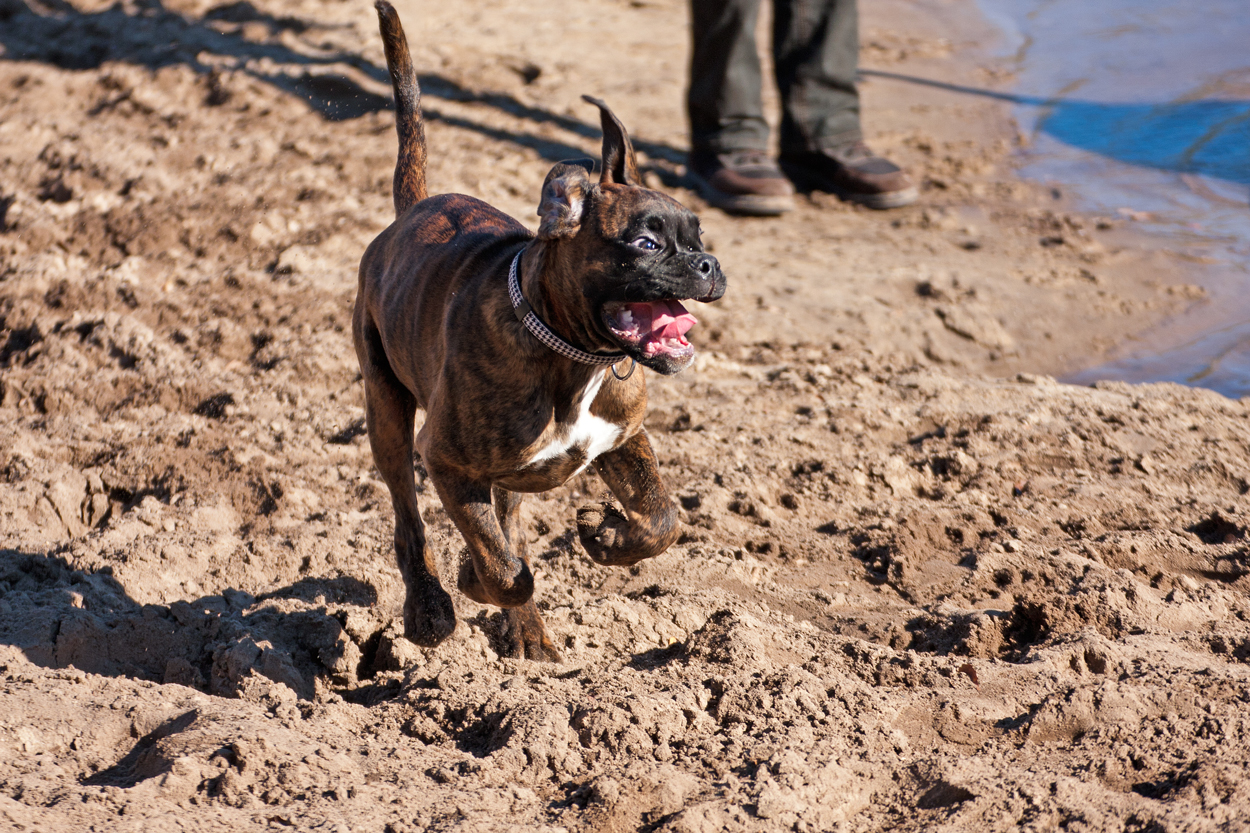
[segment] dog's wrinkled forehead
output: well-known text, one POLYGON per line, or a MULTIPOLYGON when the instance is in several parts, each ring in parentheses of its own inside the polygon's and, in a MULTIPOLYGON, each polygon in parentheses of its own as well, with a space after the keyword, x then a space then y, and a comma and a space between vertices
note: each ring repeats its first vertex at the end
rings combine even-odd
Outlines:
POLYGON ((641 223, 648 224, 658 222, 671 227, 675 231, 686 231, 697 236, 699 225, 696 215, 678 201, 661 192, 644 188, 613 185, 597 187, 596 214, 600 233, 607 237, 612 237, 632 231, 641 223))

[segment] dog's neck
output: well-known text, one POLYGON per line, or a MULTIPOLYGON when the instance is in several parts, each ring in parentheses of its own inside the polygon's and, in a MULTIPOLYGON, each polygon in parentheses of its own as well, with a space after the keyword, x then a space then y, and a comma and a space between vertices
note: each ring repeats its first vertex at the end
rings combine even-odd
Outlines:
POLYGON ((547 299, 548 292, 544 278, 548 259, 548 244, 542 240, 534 240, 522 253, 518 268, 518 277, 522 293, 534 311, 543 321, 550 322, 553 310, 547 299))
POLYGON ((580 276, 569 274, 563 259, 559 257, 555 246, 545 240, 536 240, 523 252, 518 265, 518 279, 522 294, 540 320, 559 338, 571 346, 587 353, 620 353, 619 349, 581 322, 589 317, 577 315, 577 311, 549 304, 548 297, 568 297, 567 287, 576 286, 580 281, 580 276))

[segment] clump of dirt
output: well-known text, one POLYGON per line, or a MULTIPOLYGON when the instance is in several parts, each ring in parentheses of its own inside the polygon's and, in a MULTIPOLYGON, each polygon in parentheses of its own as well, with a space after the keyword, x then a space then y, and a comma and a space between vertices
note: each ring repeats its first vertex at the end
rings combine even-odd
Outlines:
MULTIPOLYGON (((538 187, 552 162, 594 153, 599 133, 578 95, 602 94, 633 130, 647 179, 700 209, 707 241, 731 277, 725 301, 696 311, 699 360, 679 378, 652 378, 648 429, 681 512, 682 538, 668 553, 624 571, 593 565, 573 542, 577 508, 604 492, 590 474, 527 502, 522 512, 542 609, 565 662, 543 665, 501 657, 502 616, 457 595, 458 631, 441 647, 423 650, 404 640, 389 496, 371 464, 348 325, 358 258, 389 220, 395 131, 370 7, 309 1, 47 4, 0 1, 0 544, 0 818, 7 829, 202 828, 764 831, 1085 827, 1122 830, 1230 827, 1250 800, 1244 701, 1250 674, 1250 451, 1245 403, 1173 385, 1066 387, 1049 378, 1169 311, 1169 255, 1138 249, 1112 223, 1079 216, 1010 176, 1011 124, 997 104, 871 77, 863 90, 874 144, 905 163, 925 186, 921 205, 881 216, 815 194, 775 224, 706 211, 683 177, 684 3, 592 0, 575 11, 472 3, 402 10, 425 86, 433 188, 479 195, 532 225, 538 187), (591 42, 600 56, 567 55, 550 44, 591 42)), ((997 69, 968 42, 988 33, 969 8, 896 1, 866 9, 865 61, 893 71, 978 86, 997 69)), ((445 576, 463 545, 417 463, 419 500, 445 576)))

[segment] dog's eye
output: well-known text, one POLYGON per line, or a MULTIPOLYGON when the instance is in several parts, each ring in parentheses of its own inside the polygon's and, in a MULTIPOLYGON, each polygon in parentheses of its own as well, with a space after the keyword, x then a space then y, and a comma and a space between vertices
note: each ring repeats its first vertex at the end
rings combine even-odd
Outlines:
POLYGON ((631 245, 638 248, 650 251, 656 250, 659 248, 659 244, 652 238, 648 236, 640 236, 632 241, 631 245))

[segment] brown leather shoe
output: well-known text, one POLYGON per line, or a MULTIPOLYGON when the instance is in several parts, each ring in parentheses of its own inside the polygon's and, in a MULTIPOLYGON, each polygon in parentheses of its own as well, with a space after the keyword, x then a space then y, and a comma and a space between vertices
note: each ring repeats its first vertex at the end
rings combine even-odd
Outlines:
POLYGON ((689 171, 708 203, 727 212, 760 216, 775 216, 794 209, 794 187, 785 177, 774 161, 763 151, 745 150, 721 154, 696 150, 691 152, 689 171))
POLYGON ((821 151, 783 154, 780 166, 792 180, 802 186, 835 194, 843 199, 859 203, 874 209, 891 209, 911 204, 918 199, 918 190, 907 175, 896 164, 874 154, 861 140, 821 151))

